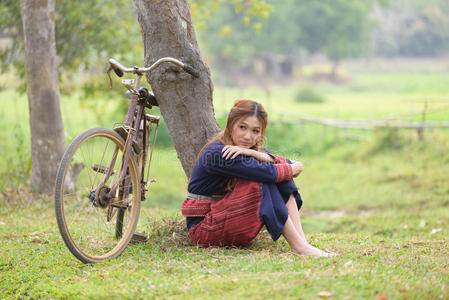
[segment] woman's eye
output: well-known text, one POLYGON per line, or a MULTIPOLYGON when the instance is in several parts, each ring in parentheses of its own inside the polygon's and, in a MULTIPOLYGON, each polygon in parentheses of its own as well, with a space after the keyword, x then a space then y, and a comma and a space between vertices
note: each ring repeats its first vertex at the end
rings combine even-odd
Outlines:
POLYGON ((242 125, 238 128, 242 129, 246 129, 247 128, 243 125, 242 125))
POLYGON ((261 131, 258 130, 253 130, 254 133, 257 134, 261 131))

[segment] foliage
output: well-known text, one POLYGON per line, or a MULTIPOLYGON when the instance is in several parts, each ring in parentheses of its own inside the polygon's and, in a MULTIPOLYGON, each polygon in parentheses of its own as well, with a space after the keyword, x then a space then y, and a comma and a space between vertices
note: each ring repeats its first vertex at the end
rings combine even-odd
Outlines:
POLYGON ((350 57, 358 57, 365 53, 370 39, 371 23, 369 17, 371 7, 367 4, 368 2, 360 0, 331 0, 321 1, 315 0, 313 1, 301 1, 297 9, 298 13, 296 20, 302 29, 302 34, 298 40, 300 45, 312 53, 322 51, 333 61, 338 61, 350 57))
POLYGON ((203 43, 213 62, 226 71, 230 71, 234 68, 242 71, 250 67, 251 59, 268 55, 290 57, 303 48, 312 53, 319 52, 325 53, 332 61, 338 61, 350 57, 358 57, 366 53, 370 40, 370 33, 373 25, 369 16, 372 6, 372 2, 359 0, 318 1, 295 1, 291 0, 275 1, 268 1, 274 10, 264 22, 261 30, 254 31, 251 22, 245 22, 233 8, 230 4, 224 6, 220 13, 208 23, 206 30, 200 33, 200 39, 203 43))
POLYGON ((56 18, 56 43, 58 56, 61 56, 61 65, 66 67, 75 68, 79 67, 88 68, 92 65, 104 67, 108 57, 113 57, 126 60, 131 58, 134 61, 136 57, 143 57, 143 51, 140 33, 133 5, 130 1, 126 0, 102 1, 61 1, 56 2, 57 13, 56 18))
POLYGON ((306 86, 298 90, 298 91, 295 97, 295 102, 299 102, 320 103, 325 101, 325 100, 324 96, 311 87, 310 86, 306 86))
MULTIPOLYGON (((55 21, 56 27, 56 44, 58 57, 60 58, 58 66, 60 70, 67 70, 76 71, 97 68, 103 68, 108 57, 113 57, 127 61, 131 64, 136 64, 136 57, 143 57, 143 50, 140 31, 132 2, 128 0, 98 1, 69 1, 57 0, 55 5, 56 13, 55 21)), ((2 19, 0 26, 0 36, 8 38, 5 47, 0 49, 1 67, 8 67, 12 62, 23 73, 23 63, 22 59, 23 47, 23 37, 20 13, 20 1, 12 0, 5 0, 0 3, 0 12, 2 19)), ((270 14, 271 8, 264 0, 232 0, 229 5, 243 17, 246 23, 253 20, 264 19, 270 14)), ((228 1, 218 0, 210 1, 196 0, 190 3, 193 17, 200 29, 215 15, 221 6, 228 5, 228 1)))
POLYGON ((393 1, 387 6, 381 9, 377 14, 377 18, 379 21, 379 28, 375 34, 375 49, 377 54, 388 56, 432 56, 444 54, 449 51, 449 6, 447 1, 443 0, 426 1, 414 0, 410 0, 405 7, 401 4, 393 1))
POLYGON ((269 1, 265 13, 259 17, 262 22, 244 16, 241 11, 236 11, 230 3, 223 6, 220 12, 215 18, 210 20, 206 29, 199 32, 199 38, 203 43, 204 47, 214 63, 219 65, 222 68, 235 68, 241 70, 243 66, 248 65, 248 59, 252 58, 257 55, 274 52, 279 53, 289 53, 296 47, 296 43, 299 27, 294 25, 292 18, 295 11, 291 9, 294 5, 295 1, 288 0, 286 1, 269 1), (284 34, 284 28, 288 28, 289 34, 284 34))
MULTIPOLYGON (((273 8, 267 2, 266 0, 233 0, 229 1, 221 0, 214 0, 210 1, 200 0, 190 0, 190 10, 197 30, 201 31, 209 27, 209 23, 219 15, 222 13, 223 8, 232 8, 242 21, 247 25, 253 23, 252 29, 259 30, 262 24, 256 21, 258 20, 265 20, 270 14, 273 8)), ((227 35, 231 34, 233 27, 228 23, 223 23, 221 30, 222 34, 227 35)))
POLYGON ((15 59, 15 53, 19 51, 23 51, 23 29, 20 17, 20 1, 12 0, 2 0, 0 3, 0 14, 2 17, 2 22, 0 22, 0 38, 8 38, 8 41, 4 43, 3 47, 0 47, 0 70, 4 71, 4 67, 10 64, 15 59))
POLYGON ((220 67, 226 67, 227 63, 237 61, 241 62, 247 58, 255 55, 256 49, 251 42, 251 37, 260 33, 264 27, 263 24, 272 12, 272 5, 265 1, 244 1, 239 0, 235 1, 218 1, 221 3, 220 10, 211 18, 207 19, 207 26, 200 26, 199 39, 203 44, 207 52, 211 57, 216 64, 220 61, 220 67))
MULTIPOLYGON (((56 47, 59 60, 59 71, 67 70, 78 71, 98 67, 104 68, 107 58, 112 57, 135 60, 135 57, 143 57, 143 48, 141 44, 140 30, 134 12, 132 5, 128 0, 98 1, 69 1, 57 0, 55 6, 56 47)), ((4 69, 11 64, 15 65, 20 74, 24 75, 23 56, 23 36, 20 12, 20 1, 12 0, 5 0, 0 3, 0 12, 2 16, 2 21, 0 25, 0 34, 9 38, 4 48, 0 50, 0 64, 4 69)))
POLYGON ((446 29, 449 28, 449 16, 437 8, 428 8, 419 12, 416 16, 408 18, 404 21, 406 25, 401 35, 398 35, 398 51, 400 55, 409 56, 431 56, 447 52, 449 45, 449 31, 446 29))

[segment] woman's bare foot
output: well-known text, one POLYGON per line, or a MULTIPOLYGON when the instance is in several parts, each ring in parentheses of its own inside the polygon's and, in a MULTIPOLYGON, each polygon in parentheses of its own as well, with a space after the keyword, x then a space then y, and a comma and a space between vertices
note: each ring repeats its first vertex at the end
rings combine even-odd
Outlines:
POLYGON ((334 253, 329 253, 314 247, 309 244, 306 245, 308 246, 306 246, 301 249, 293 249, 292 247, 292 251, 298 254, 305 256, 325 257, 332 257, 337 255, 334 253))
POLYGON ((285 238, 291 247, 292 251, 297 254, 307 256, 324 257, 328 257, 335 256, 335 254, 326 252, 314 247, 309 244, 302 235, 296 229, 292 221, 290 216, 289 216, 284 226, 283 234, 285 238))

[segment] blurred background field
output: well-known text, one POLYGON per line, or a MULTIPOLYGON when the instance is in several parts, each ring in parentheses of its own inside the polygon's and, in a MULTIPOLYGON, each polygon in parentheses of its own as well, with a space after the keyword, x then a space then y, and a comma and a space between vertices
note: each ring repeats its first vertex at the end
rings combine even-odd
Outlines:
MULTIPOLYGON (((214 94, 215 113, 220 126, 224 126, 227 112, 235 99, 242 98, 256 99, 268 109, 270 123, 266 139, 266 146, 276 153, 304 161, 307 170, 297 181, 303 187, 306 201, 305 210, 325 208, 331 210, 340 207, 344 210, 353 210, 358 207, 372 206, 379 191, 389 185, 388 175, 396 169, 406 169, 404 178, 418 180, 419 168, 401 167, 401 163, 430 160, 436 169, 431 174, 437 178, 442 175, 449 158, 447 152, 449 131, 445 128, 424 130, 424 139, 420 140, 417 130, 409 129, 382 128, 370 130, 335 128, 312 123, 300 122, 299 117, 303 115, 340 120, 399 120, 410 122, 447 122, 449 118, 449 72, 425 70, 425 64, 414 70, 422 62, 418 60, 416 65, 410 64, 410 73, 402 64, 396 72, 371 70, 360 66, 370 64, 365 61, 348 63, 348 68, 344 65, 340 68, 351 75, 351 80, 344 84, 334 84, 327 82, 315 82, 303 75, 282 84, 274 82, 268 90, 259 86, 236 87, 216 86, 214 94), (382 184, 365 183, 374 189, 369 193, 359 186, 364 197, 354 193, 351 183, 360 176, 353 174, 358 170, 366 176, 373 176, 375 171, 382 184), (298 101, 296 94, 305 87, 324 98, 320 103, 298 101), (348 187, 334 186, 330 191, 320 185, 334 185, 336 178, 347 181, 348 187), (344 177, 334 173, 334 164, 344 168, 344 177), (389 161, 382 163, 383 167, 371 160, 389 161), (320 174, 321 169, 328 176, 334 174, 334 178, 320 174), (321 200, 307 201, 308 197, 321 200)), ((0 183, 3 189, 26 184, 30 168, 30 154, 27 99, 25 95, 6 89, 0 92, 2 100, 1 137, 3 141, 0 171, 3 179, 0 183)), ((81 132, 95 126, 111 127, 115 123, 123 120, 127 99, 118 94, 86 96, 77 91, 62 95, 61 107, 68 143, 81 132)), ((187 182, 164 123, 161 124, 151 173, 157 180, 149 194, 148 206, 178 210, 186 190, 187 182)), ((322 69, 323 65, 313 65, 302 68, 307 70, 322 69)), ((385 192, 391 200, 384 203, 396 203, 388 188, 385 192)), ((100 75, 99 81, 107 82, 105 75, 100 75)), ((151 113, 160 114, 156 107, 151 113)), ((388 65, 388 59, 381 62, 388 65)))

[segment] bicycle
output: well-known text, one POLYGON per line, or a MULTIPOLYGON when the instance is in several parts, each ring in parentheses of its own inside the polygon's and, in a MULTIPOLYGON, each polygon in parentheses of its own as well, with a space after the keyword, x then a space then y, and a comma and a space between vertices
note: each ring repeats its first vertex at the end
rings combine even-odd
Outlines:
POLYGON ((65 152, 61 160, 57 174, 55 188, 55 209, 58 227, 64 242, 73 255, 84 263, 94 263, 119 256, 125 249, 133 237, 145 239, 145 235, 135 233, 140 211, 140 206, 150 185, 156 179, 150 179, 149 174, 160 117, 146 114, 145 110, 159 105, 156 98, 148 89, 140 86, 142 76, 164 63, 172 63, 195 77, 199 77, 198 71, 174 58, 167 57, 160 59, 147 68, 134 67, 128 69, 114 59, 109 60, 110 66, 107 71, 111 84, 110 70, 112 70, 121 78, 125 72, 137 75, 137 79, 121 79, 128 91, 126 96, 131 100, 124 123, 115 123, 113 129, 97 127, 87 130, 75 138, 65 152))

